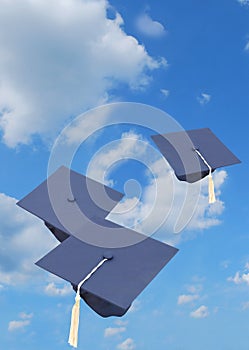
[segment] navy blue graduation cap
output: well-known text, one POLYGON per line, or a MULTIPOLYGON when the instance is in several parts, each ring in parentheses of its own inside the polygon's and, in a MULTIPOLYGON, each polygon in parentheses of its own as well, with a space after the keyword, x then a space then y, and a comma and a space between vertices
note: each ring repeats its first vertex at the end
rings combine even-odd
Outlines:
MULTIPOLYGON (((87 304, 99 314, 104 317, 113 316, 123 316, 127 311, 133 301, 175 254, 177 249, 148 237, 133 245, 119 248, 106 248, 90 245, 72 236, 71 236, 35 264, 71 283, 75 289, 86 276, 101 262, 106 259, 105 264, 94 273, 92 277, 85 281, 80 290, 80 294, 87 304)), ((123 230, 124 235, 127 230, 123 230)))
POLYGON ((215 200, 212 177, 211 175, 214 170, 218 168, 239 163, 240 161, 215 135, 209 128, 198 129, 186 131, 174 132, 161 135, 153 135, 152 138, 163 155, 167 160, 174 171, 177 178, 181 181, 186 181, 190 183, 196 182, 208 175, 209 177, 209 202, 214 202, 215 200))
POLYGON ((17 205, 28 211, 38 217, 42 219, 58 240, 62 241, 67 238, 72 234, 88 241, 87 232, 84 237, 84 226, 89 222, 95 221, 103 219, 102 224, 108 226, 109 222, 104 219, 122 198, 123 194, 113 189, 63 166, 61 167, 30 193, 18 202, 17 205))
POLYGON ((114 316, 121 316, 125 314, 134 300, 176 253, 177 249, 134 231, 120 226, 105 219, 114 206, 122 199, 122 194, 104 185, 75 172, 65 167, 61 167, 46 180, 29 194, 16 204, 42 219, 50 230, 61 243, 36 263, 40 267, 58 276, 71 283, 76 293, 75 303, 72 313, 69 343, 77 348, 79 316, 79 303, 81 297, 96 312, 103 317, 114 316))

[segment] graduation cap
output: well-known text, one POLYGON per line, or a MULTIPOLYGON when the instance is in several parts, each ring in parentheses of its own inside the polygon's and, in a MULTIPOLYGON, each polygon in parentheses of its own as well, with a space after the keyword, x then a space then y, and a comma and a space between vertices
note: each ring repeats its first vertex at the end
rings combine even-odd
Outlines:
POLYGON ((75 338, 75 317, 78 324, 78 304, 81 296, 95 312, 104 317, 113 316, 122 316, 127 312, 133 301, 177 252, 177 249, 149 237, 134 245, 121 248, 115 248, 107 249, 87 244, 71 236, 40 260, 37 263, 37 265, 71 283, 77 292, 75 307, 77 311, 72 313, 71 330, 71 339, 75 338))
POLYGON ((74 171, 64 166, 61 166, 34 190, 18 202, 17 205, 28 211, 43 220, 47 226, 60 242, 67 238, 72 234, 80 239, 87 241, 91 238, 88 233, 83 229, 88 222, 98 222, 102 219, 101 225, 108 226, 112 224, 104 219, 122 198, 125 195, 117 191, 96 181, 74 171))
POLYGON ((71 283, 76 293, 75 303, 72 312, 69 340, 69 344, 77 348, 78 334, 80 297, 84 299, 87 304, 96 312, 103 317, 116 316, 121 316, 125 314, 133 301, 178 251, 178 249, 104 219, 124 195, 104 185, 75 172, 65 167, 61 167, 45 181, 24 198, 17 203, 20 206, 42 219, 46 225, 62 243, 39 260, 36 264, 40 267, 58 276, 71 283))
POLYGON ((174 171, 177 178, 181 181, 186 181, 190 183, 196 182, 208 175, 209 177, 209 202, 212 203, 215 201, 214 187, 212 177, 212 172, 216 169, 221 167, 235 164, 241 162, 215 135, 209 128, 204 128, 192 130, 168 133, 161 135, 155 135, 151 136, 154 141, 163 155, 167 160, 174 171))

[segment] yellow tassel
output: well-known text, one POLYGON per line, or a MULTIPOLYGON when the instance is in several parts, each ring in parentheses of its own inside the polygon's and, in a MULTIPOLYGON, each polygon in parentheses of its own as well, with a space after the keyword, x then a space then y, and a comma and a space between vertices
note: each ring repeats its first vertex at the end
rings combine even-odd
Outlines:
POLYGON ((79 326, 80 306, 80 298, 81 300, 80 294, 80 290, 82 285, 96 272, 98 268, 104 264, 108 260, 112 259, 112 256, 107 258, 105 257, 100 261, 84 279, 79 283, 77 287, 77 291, 75 299, 75 303, 72 309, 71 320, 70 330, 68 342, 73 347, 77 348, 78 342, 78 332, 79 326))
POLYGON ((208 176, 209 180, 209 203, 211 204, 215 202, 216 201, 214 189, 214 184, 211 172, 208 176))
POLYGON ((214 188, 214 184, 212 176, 212 169, 208 162, 207 161, 203 156, 198 149, 194 149, 194 150, 202 160, 207 167, 208 167, 209 171, 209 176, 208 174, 209 182, 209 204, 211 204, 215 202, 216 201, 214 188))
POLYGON ((68 343, 72 346, 76 348, 77 348, 78 342, 78 334, 79 324, 80 306, 80 297, 79 293, 77 293, 75 299, 75 304, 73 305, 71 317, 71 323, 69 336, 68 343))

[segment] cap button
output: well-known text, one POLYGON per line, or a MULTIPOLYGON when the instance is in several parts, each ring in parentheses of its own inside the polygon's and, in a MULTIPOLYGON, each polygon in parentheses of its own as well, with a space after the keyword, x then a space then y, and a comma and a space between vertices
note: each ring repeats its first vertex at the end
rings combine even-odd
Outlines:
POLYGON ((105 251, 103 255, 103 258, 106 259, 111 260, 113 258, 113 254, 109 251, 105 251))
POLYGON ((76 200, 76 198, 72 197, 71 198, 67 198, 67 201, 70 203, 74 203, 76 200))

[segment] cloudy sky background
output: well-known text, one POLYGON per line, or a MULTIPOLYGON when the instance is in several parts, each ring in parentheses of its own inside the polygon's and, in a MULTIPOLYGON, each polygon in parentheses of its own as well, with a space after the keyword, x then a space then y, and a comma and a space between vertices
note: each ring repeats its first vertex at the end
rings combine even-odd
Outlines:
MULTIPOLYGON (((155 238, 175 244, 181 251, 134 303, 126 316, 121 319, 102 319, 82 303, 79 349, 128 350, 171 349, 231 349, 248 350, 249 303, 248 170, 249 50, 249 2, 245 0, 233 0, 176 2, 172 0, 125 2, 121 1, 83 0, 0 0, 0 152, 1 158, 0 181, 0 262, 1 348, 10 350, 33 349, 66 349, 71 307, 75 297, 69 285, 39 269, 33 263, 58 243, 40 221, 17 207, 15 203, 46 178, 53 143, 65 126, 80 114, 105 103, 126 101, 148 104, 169 113, 186 129, 210 127, 242 161, 241 165, 216 171, 214 175, 217 202, 210 207, 207 202, 207 183, 205 179, 195 188, 190 187, 198 201, 191 204, 196 209, 185 223, 185 229, 179 234, 172 234, 179 206, 189 186, 176 180, 171 170, 159 154, 151 149, 150 132, 142 128, 126 125, 111 127, 96 133, 81 146, 73 163, 75 169, 126 193, 126 198, 109 217, 150 235, 158 223, 169 212, 168 220, 156 230, 155 238), (121 216, 117 213, 128 209, 128 213, 121 216), (110 167, 115 161, 120 161, 116 166, 110 167), (155 197, 155 183, 158 190, 155 197)), ((66 130, 67 144, 73 145, 81 140, 84 133, 99 125, 93 114, 89 114, 89 118, 81 119, 66 130)))

